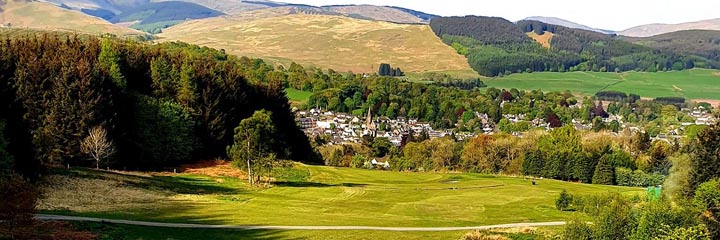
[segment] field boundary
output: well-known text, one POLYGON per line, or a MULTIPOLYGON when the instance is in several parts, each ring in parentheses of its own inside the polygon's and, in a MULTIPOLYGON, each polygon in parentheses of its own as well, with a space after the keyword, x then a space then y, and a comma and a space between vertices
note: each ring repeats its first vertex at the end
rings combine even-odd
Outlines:
POLYGON ((386 227, 364 226, 281 226, 259 225, 213 225, 199 224, 177 223, 168 223, 110 219, 58 215, 36 214, 35 218, 39 220, 60 221, 72 221, 93 222, 154 227, 184 228, 205 229, 227 229, 250 230, 362 230, 385 231, 452 231, 475 230, 482 230, 506 228, 531 227, 556 226, 561 226, 567 223, 562 221, 556 222, 538 222, 501 224, 480 226, 458 227, 386 227))

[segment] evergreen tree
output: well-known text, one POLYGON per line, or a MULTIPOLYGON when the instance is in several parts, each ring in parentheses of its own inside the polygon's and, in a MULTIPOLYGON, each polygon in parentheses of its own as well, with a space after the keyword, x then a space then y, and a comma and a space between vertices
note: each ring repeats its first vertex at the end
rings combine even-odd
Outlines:
POLYGON ((613 166, 611 160, 606 156, 601 157, 595 169, 592 179, 592 184, 614 185, 615 179, 615 175, 613 166))
POLYGON ((692 152, 692 168, 689 181, 689 188, 687 192, 694 193, 699 185, 712 179, 720 177, 720 123, 716 123, 699 133, 696 140, 694 141, 692 152))

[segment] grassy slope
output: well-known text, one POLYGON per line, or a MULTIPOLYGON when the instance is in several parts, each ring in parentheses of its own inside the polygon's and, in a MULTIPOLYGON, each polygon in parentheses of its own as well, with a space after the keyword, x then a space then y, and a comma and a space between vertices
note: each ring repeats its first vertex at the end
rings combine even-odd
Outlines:
POLYGON ((411 173, 383 172, 354 169, 311 166, 301 166, 312 174, 308 181, 281 183, 270 189, 258 190, 248 189, 244 181, 234 178, 184 174, 165 176, 135 176, 113 173, 102 173, 86 170, 73 171, 74 178, 56 176, 51 181, 62 187, 47 189, 47 197, 40 205, 44 212, 112 218, 169 222, 183 222, 213 224, 308 225, 351 225, 429 227, 454 226, 469 226, 521 222, 553 221, 565 219, 569 214, 555 210, 554 200, 563 189, 576 194, 620 191, 628 194, 641 193, 643 189, 569 183, 552 180, 540 180, 536 187, 521 178, 514 178, 469 174, 411 173))
POLYGON ((4 9, 0 15, 0 22, 5 23, 10 22, 14 28, 29 28, 45 30, 54 30, 71 31, 96 34, 101 33, 111 33, 119 36, 134 35, 145 35, 142 32, 124 27, 114 25, 104 20, 78 12, 61 8, 48 3, 35 2, 23 3, 10 1, 7 5, 3 7, 4 9))
MULTIPOLYGON (((380 63, 389 63, 394 67, 399 67, 406 72, 470 70, 467 60, 439 40, 427 25, 407 25, 354 19, 345 17, 296 14, 276 16, 273 17, 251 18, 240 16, 213 18, 186 22, 167 29, 160 35, 161 41, 181 41, 223 49, 233 54, 260 57, 286 63, 291 60, 308 65, 313 65, 323 68, 331 68, 337 71, 349 71, 371 73, 376 71, 380 63)), ((263 10, 248 14, 263 15, 263 10)))
POLYGON ((285 91, 287 96, 291 102, 302 103, 306 102, 312 94, 312 92, 304 91, 297 90, 292 88, 286 88, 285 91))
POLYGON ((638 72, 612 73, 578 72, 562 73, 553 73, 549 72, 522 74, 514 74, 501 78, 496 78, 485 80, 488 86, 507 89, 511 88, 526 89, 541 89, 547 91, 563 91, 568 90, 572 92, 592 95, 601 90, 614 90, 638 94, 644 97, 679 96, 689 99, 720 99, 720 71, 705 69, 693 69, 684 71, 649 73, 638 72))
POLYGON ((544 47, 549 49, 551 46, 550 42, 553 36, 553 33, 545 31, 543 35, 538 35, 538 34, 534 32, 530 32, 526 33, 528 36, 534 40, 539 43, 544 47))

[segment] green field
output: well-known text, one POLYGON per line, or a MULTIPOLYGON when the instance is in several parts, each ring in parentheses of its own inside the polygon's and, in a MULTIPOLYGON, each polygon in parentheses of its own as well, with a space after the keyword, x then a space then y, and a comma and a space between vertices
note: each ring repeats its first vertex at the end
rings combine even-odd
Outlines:
POLYGON ((540 89, 547 91, 569 91, 586 95, 594 95, 597 91, 612 90, 638 94, 642 97, 658 97, 677 96, 689 99, 709 99, 716 100, 720 99, 720 71, 707 69, 692 69, 683 71, 649 73, 643 72, 610 73, 590 72, 572 72, 562 73, 546 72, 514 74, 500 78, 486 79, 485 83, 491 87, 508 89, 513 88, 529 90, 540 89))
MULTIPOLYGON (((557 221, 565 220, 570 213, 556 211, 553 201, 564 188, 575 194, 590 194, 611 191, 619 191, 625 194, 641 194, 643 189, 571 183, 553 180, 539 180, 536 186, 521 178, 468 174, 414 173, 386 172, 355 169, 312 166, 297 166, 290 178, 280 180, 274 187, 265 189, 250 189, 241 179, 191 174, 150 174, 98 172, 78 169, 50 176, 45 187, 46 197, 40 204, 41 212, 48 213, 119 219, 182 223, 248 225, 303 225, 409 227, 429 227, 474 226, 511 223, 557 221)), ((351 231, 297 231, 307 235, 342 238, 351 234, 359 236, 351 231)), ((424 234, 431 238, 432 234, 456 238, 460 232, 402 234, 404 239, 411 239, 424 234)), ((362 231, 362 238, 374 233, 380 238, 389 233, 362 231)))
POLYGON ((288 98, 291 102, 303 103, 307 101, 312 94, 312 92, 306 91, 297 90, 292 88, 287 88, 286 87, 285 92, 288 98))

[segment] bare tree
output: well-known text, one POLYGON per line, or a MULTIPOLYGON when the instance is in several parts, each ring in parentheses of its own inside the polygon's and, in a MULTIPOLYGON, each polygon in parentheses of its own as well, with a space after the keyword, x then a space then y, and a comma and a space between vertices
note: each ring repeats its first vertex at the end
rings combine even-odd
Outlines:
POLYGON ((114 154, 115 150, 112 142, 107 137, 107 133, 105 129, 96 125, 89 130, 89 134, 81 143, 81 151, 85 154, 89 155, 92 159, 96 161, 96 168, 100 169, 99 168, 99 164, 104 160, 114 154))

